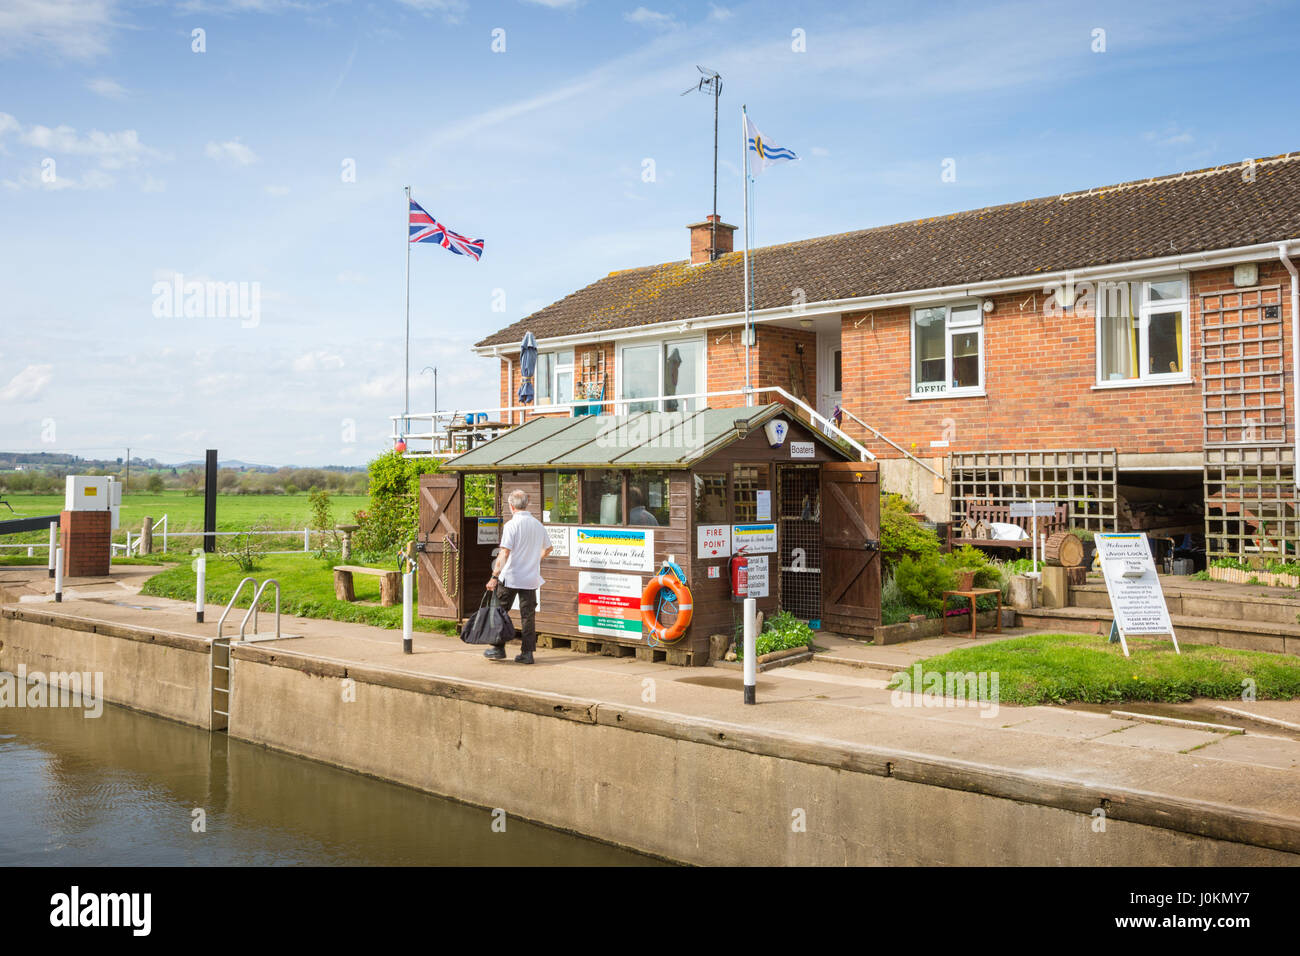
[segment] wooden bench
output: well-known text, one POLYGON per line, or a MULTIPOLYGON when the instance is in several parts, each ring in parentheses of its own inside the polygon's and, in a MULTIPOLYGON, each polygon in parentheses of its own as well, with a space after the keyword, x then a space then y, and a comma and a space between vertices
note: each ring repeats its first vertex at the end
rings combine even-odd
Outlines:
POLYGON ((333 567, 335 596, 338 600, 351 602, 356 600, 353 579, 354 574, 362 574, 380 577, 381 598, 380 602, 382 606, 389 607, 400 603, 401 575, 399 571, 347 565, 333 567))
MULTIPOLYGON (((969 545, 986 548, 995 547, 1019 550, 1033 549, 1031 537, 1035 519, 1031 517, 1010 517, 1010 505, 998 505, 966 499, 965 519, 959 524, 955 522, 949 526, 949 548, 969 545), (993 522, 1012 524, 1024 529, 1026 537, 1020 540, 997 539, 980 532, 993 522)), ((1066 505, 1057 505, 1052 516, 1041 516, 1037 518, 1037 530, 1040 535, 1066 530, 1068 526, 1068 509, 1066 505)))

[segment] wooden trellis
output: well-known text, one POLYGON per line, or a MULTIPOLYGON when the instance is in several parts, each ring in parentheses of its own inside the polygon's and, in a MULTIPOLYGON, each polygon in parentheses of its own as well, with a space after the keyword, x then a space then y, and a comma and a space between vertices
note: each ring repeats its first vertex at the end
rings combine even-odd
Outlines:
POLYGON ((1227 557, 1242 559, 1257 555, 1292 561, 1300 551, 1300 506, 1294 486, 1294 449, 1284 445, 1241 444, 1205 448, 1205 500, 1207 559, 1227 557))
POLYGON ((1281 286, 1275 285, 1209 293, 1201 296, 1201 352, 1203 384, 1204 446, 1250 443, 1284 443, 1287 439, 1281 286))
POLYGON ((1117 451, 1113 449, 1016 450, 954 453, 949 457, 952 493, 952 521, 959 522, 964 518, 967 499, 998 505, 1019 501, 1035 500, 1067 505, 1070 526, 1097 531, 1115 531, 1117 516, 1117 451))

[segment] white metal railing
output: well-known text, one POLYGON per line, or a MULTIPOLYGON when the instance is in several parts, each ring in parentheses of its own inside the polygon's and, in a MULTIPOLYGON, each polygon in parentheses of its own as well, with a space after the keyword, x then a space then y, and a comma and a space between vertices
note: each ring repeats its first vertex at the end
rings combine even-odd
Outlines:
POLYGON ((522 423, 526 415, 536 416, 570 414, 574 408, 609 407, 616 412, 635 406, 671 401, 706 400, 723 397, 745 397, 748 403, 760 395, 770 394, 786 401, 804 413, 812 423, 820 425, 826 433, 846 443, 857 452, 864 461, 874 460, 876 456, 824 415, 777 385, 752 388, 670 395, 579 400, 542 406, 530 405, 514 405, 495 407, 478 407, 471 411, 413 413, 390 416, 393 426, 390 438, 407 442, 406 457, 450 457, 460 453, 454 448, 456 434, 438 426, 438 421, 447 420, 449 425, 472 414, 487 414, 490 420, 482 425, 481 433, 472 423, 466 423, 459 434, 470 441, 485 440, 506 429, 522 423), (428 450, 419 451, 410 448, 410 441, 427 441, 432 444, 428 450), (413 431, 412 422, 428 422, 428 431, 413 431), (516 414, 520 415, 520 422, 513 421, 516 414), (502 415, 510 416, 508 420, 501 420, 502 415))
MULTIPOLYGON (((294 554, 311 552, 310 539, 312 534, 327 534, 331 532, 317 529, 305 528, 284 530, 266 529, 253 529, 234 531, 224 531, 211 532, 212 537, 246 535, 289 535, 302 537, 303 545, 301 549, 266 551, 267 554, 294 554)), ((128 531, 126 544, 112 542, 111 547, 115 555, 120 551, 129 557, 133 540, 138 541, 138 535, 133 539, 132 532, 128 531)), ((171 538, 204 538, 208 533, 202 530, 169 532, 171 538)), ((162 553, 166 553, 168 541, 164 538, 162 553)), ((46 545, 34 545, 32 546, 49 547, 46 545)), ((25 547, 25 545, 18 545, 15 547, 25 547)))
POLYGON ((839 408, 842 414, 873 434, 879 439, 897 450, 921 467, 942 480, 947 480, 941 471, 937 471, 905 448, 893 441, 873 427, 862 420, 840 404, 839 408))

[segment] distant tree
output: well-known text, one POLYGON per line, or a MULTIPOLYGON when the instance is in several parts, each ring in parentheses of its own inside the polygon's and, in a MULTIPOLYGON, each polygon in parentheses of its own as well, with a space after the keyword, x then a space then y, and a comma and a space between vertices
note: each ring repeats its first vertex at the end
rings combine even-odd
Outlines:
POLYGON ((162 493, 165 489, 165 484, 161 475, 154 474, 149 477, 147 484, 147 489, 150 493, 155 494, 162 493))

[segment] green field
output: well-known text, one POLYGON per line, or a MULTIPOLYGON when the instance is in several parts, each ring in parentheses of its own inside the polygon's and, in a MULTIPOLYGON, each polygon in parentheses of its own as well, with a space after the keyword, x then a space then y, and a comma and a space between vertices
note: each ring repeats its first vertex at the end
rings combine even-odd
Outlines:
MULTIPOLYGON (((247 530, 255 526, 278 529, 301 529, 309 525, 309 497, 305 493, 294 495, 217 495, 217 531, 247 530)), ((169 532, 202 529, 204 500, 201 495, 188 495, 181 491, 168 491, 157 494, 136 492, 123 496, 120 514, 120 527, 114 536, 115 541, 124 542, 127 529, 138 534, 144 517, 148 516, 159 522, 167 514, 169 532)), ((56 514, 63 509, 63 495, 40 495, 6 494, 4 498, 15 511, 0 506, 0 519, 56 514)), ((354 510, 367 508, 369 498, 364 495, 333 495, 330 500, 335 522, 350 521, 354 510)), ((49 534, 43 531, 29 534, 5 536, 0 543, 44 542, 49 534)), ((169 542, 169 549, 174 546, 187 550, 198 545, 197 538, 169 542)), ((284 535, 282 548, 301 547, 301 539, 284 535)))

